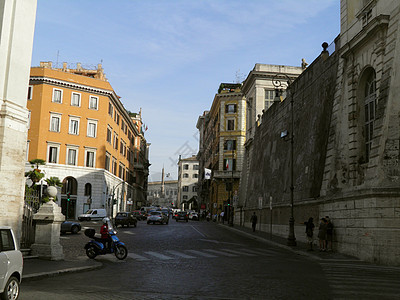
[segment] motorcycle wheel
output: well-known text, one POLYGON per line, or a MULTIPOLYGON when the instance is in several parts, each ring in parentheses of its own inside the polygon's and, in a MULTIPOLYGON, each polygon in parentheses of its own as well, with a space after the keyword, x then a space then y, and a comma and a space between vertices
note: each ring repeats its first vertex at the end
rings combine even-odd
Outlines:
POLYGON ((128 253, 128 252, 127 248, 123 245, 117 245, 115 251, 115 257, 116 255, 117 259, 122 260, 126 258, 128 253))
POLYGON ((94 259, 97 255, 97 254, 96 250, 94 246, 91 246, 87 248, 86 251, 87 256, 91 259, 94 259))

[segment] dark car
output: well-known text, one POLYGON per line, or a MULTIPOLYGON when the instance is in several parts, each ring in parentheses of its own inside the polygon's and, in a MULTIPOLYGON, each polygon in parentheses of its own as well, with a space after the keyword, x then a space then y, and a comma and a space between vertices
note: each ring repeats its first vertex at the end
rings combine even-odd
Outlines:
POLYGON ((60 233, 64 234, 67 232, 69 232, 73 234, 77 234, 81 229, 81 224, 77 222, 71 221, 64 221, 61 225, 60 233))
POLYGON ((132 212, 134 216, 135 216, 137 220, 146 220, 147 218, 145 214, 141 211, 139 210, 134 211, 132 212))
POLYGON ((121 227, 127 226, 128 228, 131 224, 132 225, 135 227, 137 226, 137 220, 135 216, 134 216, 132 212, 118 212, 114 220, 115 226, 121 225, 121 227))
POLYGON ((175 218, 177 222, 181 220, 188 222, 189 218, 189 217, 188 213, 184 211, 180 211, 175 214, 175 218))

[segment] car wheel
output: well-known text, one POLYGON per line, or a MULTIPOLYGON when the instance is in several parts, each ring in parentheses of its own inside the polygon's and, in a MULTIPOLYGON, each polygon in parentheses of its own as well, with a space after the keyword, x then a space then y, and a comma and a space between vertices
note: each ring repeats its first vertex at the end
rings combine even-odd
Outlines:
POLYGON ((134 222, 134 226, 136 229, 137 226, 137 222, 134 222))
POLYGON ((176 219, 176 222, 178 222, 178 219, 176 219))
POLYGON ((11 276, 8 281, 4 288, 4 292, 1 295, 1 299, 17 299, 19 295, 20 288, 20 284, 18 279, 16 277, 12 276, 11 276))
POLYGON ((150 224, 150 221, 147 221, 147 224, 150 224))
POLYGON ((80 231, 79 230, 78 226, 72 226, 71 231, 72 234, 76 234, 80 231))
POLYGON ((88 216, 87 221, 91 221, 91 218, 89 217, 88 216))
POLYGON ((127 224, 128 229, 130 226, 129 221, 127 224))

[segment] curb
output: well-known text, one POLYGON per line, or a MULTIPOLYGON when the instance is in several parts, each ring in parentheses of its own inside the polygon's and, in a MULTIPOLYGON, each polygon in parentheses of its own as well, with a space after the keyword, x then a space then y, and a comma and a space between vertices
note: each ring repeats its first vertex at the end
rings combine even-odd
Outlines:
POLYGON ((75 267, 46 272, 41 272, 24 275, 23 273, 22 278, 22 280, 27 281, 35 279, 39 279, 48 277, 52 277, 68 273, 73 273, 89 271, 99 269, 103 267, 103 263, 97 262, 96 265, 91 266, 75 267))

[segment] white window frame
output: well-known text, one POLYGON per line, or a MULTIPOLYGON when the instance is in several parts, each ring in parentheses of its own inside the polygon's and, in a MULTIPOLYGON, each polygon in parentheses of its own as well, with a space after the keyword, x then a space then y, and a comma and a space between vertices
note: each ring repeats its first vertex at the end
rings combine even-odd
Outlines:
POLYGON ((106 170, 110 172, 112 167, 112 157, 110 153, 108 152, 106 152, 106 156, 105 154, 106 158, 104 164, 105 171, 106 170), (107 166, 107 159, 108 157, 108 161, 109 165, 108 163, 108 169, 107 166))
POLYGON ((47 152, 46 159, 48 163, 54 163, 58 164, 59 162, 60 146, 60 144, 58 143, 51 142, 47 142, 47 152), (56 158, 56 162, 51 162, 49 158, 50 152, 50 148, 55 148, 57 149, 56 158))
POLYGON ((87 124, 87 136, 89 137, 96 138, 97 136, 97 127, 98 121, 93 119, 88 119, 87 124), (89 129, 91 128, 90 125, 94 125, 94 134, 91 133, 89 129))
POLYGON ((50 124, 49 131, 54 132, 60 132, 61 124, 61 118, 62 114, 60 113, 52 113, 51 111, 50 116, 50 124), (57 130, 53 130, 53 118, 58 118, 59 122, 58 124, 58 128, 55 129, 57 130))
POLYGON ((57 103, 61 103, 59 104, 63 103, 63 90, 58 88, 53 88, 52 101, 52 102, 57 103), (55 101, 55 93, 56 91, 60 91, 60 101, 55 101))
POLYGON ((96 167, 96 150, 98 149, 94 148, 85 147, 85 158, 84 165, 85 167, 94 168, 96 167), (88 166, 88 153, 90 153, 88 152, 93 153, 93 164, 92 166, 88 166))
POLYGON ((66 165, 77 166, 78 164, 79 147, 77 146, 67 145, 66 154, 66 165), (72 163, 70 163, 69 156, 70 151, 75 151, 75 161, 72 163))
POLYGON ((79 117, 71 116, 69 118, 69 128, 68 130, 69 134, 74 135, 79 135, 80 119, 79 117), (73 131, 71 126, 72 126, 72 121, 76 121, 77 123, 77 127, 76 132, 73 131))
POLYGON ((71 95, 71 106, 80 107, 81 105, 81 94, 76 92, 72 92, 71 95), (74 95, 77 95, 78 97, 78 103, 76 104, 72 101, 74 101, 74 95))
POLYGON ((92 110, 98 110, 99 101, 99 97, 91 95, 89 97, 89 106, 88 108, 92 110), (92 101, 90 100, 95 99, 96 99, 96 103, 95 107, 92 107, 92 101))

